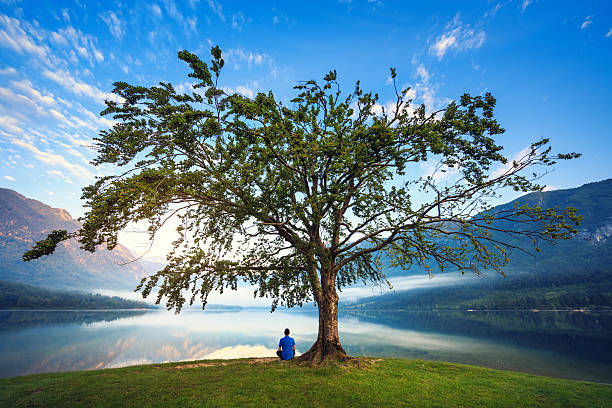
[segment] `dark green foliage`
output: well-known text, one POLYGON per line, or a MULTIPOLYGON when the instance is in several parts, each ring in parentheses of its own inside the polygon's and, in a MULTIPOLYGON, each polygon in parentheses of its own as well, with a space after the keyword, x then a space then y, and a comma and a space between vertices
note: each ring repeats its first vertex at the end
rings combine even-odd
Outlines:
POLYGON ((51 255, 55 250, 58 244, 62 241, 69 239, 72 236, 65 230, 53 230, 45 239, 36 243, 33 249, 28 251, 24 253, 22 257, 24 261, 28 261, 39 258, 45 255, 51 255))
POLYGON ((0 281, 0 309, 78 309, 82 310, 151 308, 151 306, 141 301, 136 301, 128 300, 115 296, 111 297, 102 295, 60 291, 9 282, 0 281))
MULTIPOLYGON (((502 154, 502 147, 493 140, 505 131, 494 118, 495 98, 490 94, 475 96, 465 94, 436 113, 411 103, 408 88, 396 90, 396 102, 391 110, 380 109, 377 93, 365 92, 358 83, 351 93, 341 93, 335 70, 328 73, 320 83, 312 80, 299 83, 290 105, 281 104, 272 93, 258 93, 253 99, 237 94, 228 95, 217 85, 224 62, 219 47, 212 48, 210 65, 185 50, 177 54, 190 68, 189 77, 197 79, 197 92, 179 95, 170 83, 147 87, 116 82, 114 91, 123 102, 108 101, 103 112, 119 122, 111 129, 102 131, 96 141, 98 155, 93 164, 116 165, 116 175, 103 177, 82 191, 88 210, 76 238, 84 250, 93 251, 102 244, 111 249, 117 244, 117 233, 132 222, 148 220, 151 239, 173 213, 183 219, 167 266, 138 285, 144 296, 159 287, 157 301, 165 300, 167 307, 180 311, 185 302, 199 299, 205 305, 210 292, 237 288, 239 280, 255 285, 255 295, 271 297, 273 310, 279 303, 290 307, 313 299, 319 306, 324 302, 331 323, 337 301, 336 289, 361 281, 386 282, 379 257, 383 252, 393 264, 407 269, 412 265, 443 268, 450 266, 469 271, 498 270, 507 262, 507 244, 493 238, 490 224, 498 215, 487 213, 487 200, 505 187, 525 192, 539 191, 538 174, 525 175, 526 170, 540 164, 544 170, 558 161, 579 156, 575 154, 553 155, 546 139, 533 143, 522 159, 512 162, 502 154), (452 182, 438 182, 436 172, 454 172, 452 182), (419 177, 424 162, 436 164, 434 172, 419 177), (498 176, 490 173, 501 164, 508 168, 498 176)), ((535 240, 565 239, 575 233, 579 218, 573 208, 553 210, 536 205, 515 207, 499 215, 518 226, 509 232, 535 240)))

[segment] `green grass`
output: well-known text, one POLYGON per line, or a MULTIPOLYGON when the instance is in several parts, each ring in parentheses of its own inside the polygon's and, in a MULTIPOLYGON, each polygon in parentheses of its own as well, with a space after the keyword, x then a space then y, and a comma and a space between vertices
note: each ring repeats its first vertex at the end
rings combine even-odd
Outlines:
POLYGON ((612 407, 612 385, 565 380, 456 364, 402 359, 362 360, 359 365, 331 365, 316 368, 291 362, 266 361, 242 359, 238 360, 193 362, 161 364, 92 371, 46 374, 0 379, 0 407, 56 406, 63 407, 81 406, 136 407, 223 407, 228 406, 349 407, 392 407, 403 406, 450 407, 612 407))

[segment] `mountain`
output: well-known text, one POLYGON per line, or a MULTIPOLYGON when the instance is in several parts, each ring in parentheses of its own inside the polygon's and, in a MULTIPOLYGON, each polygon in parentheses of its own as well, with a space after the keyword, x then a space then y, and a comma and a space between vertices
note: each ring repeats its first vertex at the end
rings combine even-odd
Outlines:
POLYGON ((96 289, 123 289, 132 290, 147 273, 137 262, 130 262, 135 258, 126 247, 119 245, 112 251, 100 249, 93 254, 80 249, 79 244, 73 240, 62 242, 53 255, 25 263, 21 258, 22 254, 33 246, 35 242, 44 237, 54 229, 65 229, 71 232, 80 228, 81 224, 70 215, 66 210, 53 208, 39 201, 27 198, 11 189, 0 189, 0 280, 59 289, 91 290, 96 289))
MULTIPOLYGON (((574 207, 583 218, 577 236, 569 240, 560 241, 553 244, 543 243, 539 245, 542 252, 531 255, 515 250, 510 255, 510 262, 505 269, 507 277, 502 277, 493 272, 483 279, 468 279, 461 286, 428 288, 391 293, 386 295, 359 300, 357 304, 345 305, 349 308, 364 309, 532 309, 612 309, 612 178, 599 182, 586 184, 577 188, 528 194, 506 204, 492 208, 491 212, 511 208, 516 204, 540 205, 545 208, 557 208, 574 207)), ((533 249, 533 245, 526 239, 514 238, 508 242, 523 248, 533 249)), ((491 226, 503 228, 514 227, 496 220, 491 226)))

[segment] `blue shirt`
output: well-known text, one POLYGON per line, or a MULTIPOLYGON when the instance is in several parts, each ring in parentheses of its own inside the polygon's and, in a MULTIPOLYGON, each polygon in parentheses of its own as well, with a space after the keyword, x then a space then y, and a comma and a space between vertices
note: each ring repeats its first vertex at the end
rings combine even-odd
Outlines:
POLYGON ((288 336, 284 336, 286 337, 281 338, 279 344, 279 348, 280 346, 282 351, 281 358, 283 360, 289 360, 293 358, 294 356, 293 345, 294 347, 295 343, 294 339, 288 336))

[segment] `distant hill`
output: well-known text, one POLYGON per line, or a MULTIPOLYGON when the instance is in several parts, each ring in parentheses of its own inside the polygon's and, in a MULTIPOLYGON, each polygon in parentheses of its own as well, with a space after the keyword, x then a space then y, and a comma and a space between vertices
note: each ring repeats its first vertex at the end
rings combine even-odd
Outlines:
POLYGON ((81 225, 66 210, 53 208, 39 201, 27 198, 11 189, 0 189, 0 280, 22 283, 50 288, 87 290, 102 289, 125 289, 132 290, 147 272, 136 262, 128 263, 135 258, 126 247, 119 245, 112 251, 101 249, 92 254, 81 249, 78 243, 73 240, 62 242, 53 255, 25 263, 21 258, 23 253, 31 248, 36 241, 44 237, 53 229, 65 229, 70 232, 79 229, 81 225))
MULTIPOLYGON (((578 188, 528 194, 509 203, 493 208, 491 212, 513 207, 515 203, 532 205, 537 204, 545 208, 573 206, 584 219, 579 228, 579 234, 572 239, 550 244, 540 243, 541 252, 531 255, 515 250, 510 255, 511 262, 505 269, 507 277, 503 278, 491 271, 488 278, 472 280, 459 286, 431 288, 396 292, 381 296, 362 299, 356 304, 345 306, 356 309, 533 309, 574 309, 578 308, 601 309, 612 309, 612 178, 599 182, 586 184, 578 188)), ((529 241, 515 238, 508 242, 532 250, 533 246, 529 241)), ((492 226, 508 228, 513 226, 496 222, 492 226)))
POLYGON ((20 309, 43 310, 47 309, 60 310, 99 310, 122 309, 141 309, 154 308, 151 305, 141 301, 128 300, 113 296, 104 296, 97 294, 92 294, 55 290, 35 287, 29 285, 0 281, 0 309, 20 309))

